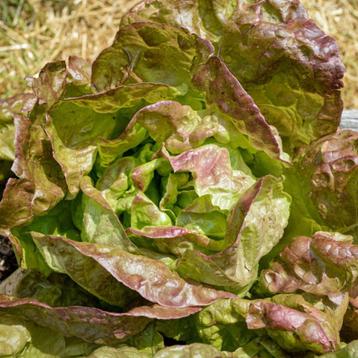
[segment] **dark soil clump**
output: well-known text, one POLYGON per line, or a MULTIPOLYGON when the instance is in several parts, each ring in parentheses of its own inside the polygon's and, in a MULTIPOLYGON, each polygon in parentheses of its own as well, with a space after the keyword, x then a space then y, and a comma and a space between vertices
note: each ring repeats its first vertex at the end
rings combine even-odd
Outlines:
POLYGON ((12 249, 12 246, 10 242, 7 238, 0 236, 0 282, 2 281, 18 268, 16 267, 18 267, 15 255, 12 249))

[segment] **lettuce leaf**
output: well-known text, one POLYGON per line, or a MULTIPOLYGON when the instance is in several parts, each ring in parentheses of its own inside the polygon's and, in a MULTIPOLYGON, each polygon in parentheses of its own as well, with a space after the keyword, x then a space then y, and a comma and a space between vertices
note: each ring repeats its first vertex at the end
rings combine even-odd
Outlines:
POLYGON ((246 192, 241 198, 230 214, 226 236, 224 240, 226 246, 223 251, 209 256, 194 250, 187 250, 177 264, 178 271, 185 277, 189 277, 216 286, 222 287, 237 292, 248 289, 256 279, 258 268, 259 260, 273 248, 281 238, 288 221, 291 198, 282 190, 282 182, 276 178, 268 176, 261 179, 246 192))
POLYGON ((284 146, 287 151, 294 153, 295 149, 325 135, 334 132, 338 127, 343 106, 339 89, 343 86, 342 81, 344 67, 338 53, 338 48, 334 40, 317 27, 309 17, 301 4, 290 0, 258 3, 246 0, 229 2, 209 0, 202 1, 192 0, 188 1, 172 0, 164 2, 152 0, 139 4, 122 18, 123 25, 146 21, 185 28, 190 32, 211 41, 225 63, 257 105, 269 124, 276 127, 283 139, 284 146))

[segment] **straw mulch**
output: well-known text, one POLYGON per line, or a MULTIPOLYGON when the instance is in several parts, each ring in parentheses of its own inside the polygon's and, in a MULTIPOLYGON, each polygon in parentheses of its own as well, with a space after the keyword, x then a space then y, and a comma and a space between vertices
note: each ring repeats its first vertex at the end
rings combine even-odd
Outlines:
MULTIPOLYGON (((109 45, 112 41, 120 20, 121 15, 139 0, 0 0, 0 96, 4 97, 23 90, 26 85, 25 77, 36 73, 47 62, 60 58, 66 58, 69 54, 78 55, 93 60, 100 50, 109 45)), ((358 0, 302 0, 311 15, 322 28, 336 38, 341 50, 347 70, 345 81, 344 97, 346 108, 358 108, 358 0)))

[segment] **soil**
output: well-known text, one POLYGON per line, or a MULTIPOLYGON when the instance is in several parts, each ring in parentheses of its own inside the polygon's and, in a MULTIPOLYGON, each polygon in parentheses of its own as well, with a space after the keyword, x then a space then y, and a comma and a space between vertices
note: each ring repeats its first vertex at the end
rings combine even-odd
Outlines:
POLYGON ((2 281, 18 268, 16 267, 18 267, 15 255, 12 249, 12 246, 10 242, 7 238, 0 236, 0 282, 2 281))

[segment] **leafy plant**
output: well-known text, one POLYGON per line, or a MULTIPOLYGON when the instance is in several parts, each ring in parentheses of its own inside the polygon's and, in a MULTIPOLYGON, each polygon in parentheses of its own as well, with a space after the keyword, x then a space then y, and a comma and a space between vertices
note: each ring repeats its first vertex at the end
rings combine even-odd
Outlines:
POLYGON ((353 357, 356 342, 344 347, 339 333, 348 332, 346 341, 357 339, 356 315, 358 251, 356 231, 358 157, 355 132, 336 132, 342 108, 339 91, 344 70, 334 41, 317 28, 297 1, 148 1, 140 3, 125 16, 112 46, 104 50, 91 66, 75 56, 64 62, 49 63, 32 82, 32 94, 2 102, 2 123, 11 130, 11 117, 15 118, 15 147, 3 145, 1 153, 12 153, 2 161, 12 162, 13 177, 8 179, 0 206, 0 234, 10 237, 21 268, 0 285, 0 333, 0 355, 24 357, 127 357, 290 357, 331 354, 353 357), (332 173, 337 186, 317 180, 317 175, 332 173))

